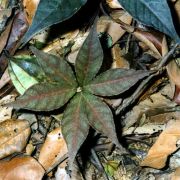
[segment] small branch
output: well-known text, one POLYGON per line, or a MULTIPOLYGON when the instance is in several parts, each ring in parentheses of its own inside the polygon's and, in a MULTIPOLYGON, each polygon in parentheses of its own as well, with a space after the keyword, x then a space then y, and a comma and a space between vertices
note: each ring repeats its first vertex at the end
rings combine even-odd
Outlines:
POLYGON ((166 64, 169 59, 173 54, 179 45, 179 43, 176 43, 173 47, 162 59, 159 64, 157 68, 157 70, 161 69, 165 64, 166 66, 166 64))

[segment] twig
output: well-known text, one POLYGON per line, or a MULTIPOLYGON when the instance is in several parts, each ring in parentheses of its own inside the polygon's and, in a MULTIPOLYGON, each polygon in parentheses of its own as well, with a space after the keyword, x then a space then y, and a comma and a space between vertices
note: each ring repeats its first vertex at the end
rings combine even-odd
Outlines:
POLYGON ((133 93, 131 97, 126 98, 123 102, 117 109, 115 112, 116 116, 117 115, 121 112, 127 107, 136 101, 137 99, 146 88, 150 80, 158 74, 153 74, 151 75, 141 82, 141 83, 134 93, 133 93))
POLYGON ((109 180, 108 175, 107 175, 101 162, 98 157, 98 156, 93 148, 92 150, 91 148, 91 153, 96 165, 97 165, 99 169, 103 174, 105 180, 109 180))
POLYGON ((157 70, 161 69, 167 62, 171 56, 172 56, 176 49, 179 45, 179 43, 176 43, 173 47, 163 58, 160 62, 157 68, 157 70))

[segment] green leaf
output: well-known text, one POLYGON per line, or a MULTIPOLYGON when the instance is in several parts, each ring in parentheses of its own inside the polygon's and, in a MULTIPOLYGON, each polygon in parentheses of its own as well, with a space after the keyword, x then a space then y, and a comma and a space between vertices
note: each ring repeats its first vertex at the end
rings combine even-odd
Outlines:
POLYGON ((42 30, 52 25, 66 20, 71 17, 85 4, 87 0, 40 0, 39 4, 37 8, 35 16, 34 16, 32 24, 26 34, 22 41, 23 44, 27 43, 33 36, 42 30))
POLYGON ((20 94, 23 94, 28 88, 42 80, 44 76, 43 72, 41 70, 40 66, 37 65, 36 58, 28 56, 17 56, 17 57, 10 59, 9 65, 8 67, 10 76, 13 83, 15 87, 20 94))
POLYGON ((33 47, 30 47, 31 50, 36 56, 38 60, 39 65, 40 65, 45 73, 46 76, 50 78, 51 81, 60 83, 68 85, 72 87, 77 87, 76 79, 70 66, 65 60, 53 55, 45 53, 44 52, 37 49, 33 47))
POLYGON ((37 111, 49 111, 60 108, 61 107, 66 103, 67 103, 70 98, 75 94, 76 91, 77 90, 69 87, 65 87, 60 84, 42 83, 38 84, 36 84, 31 87, 21 96, 17 98, 15 102, 9 104, 12 106, 16 108, 20 108, 37 111))
POLYGON ((101 45, 97 35, 96 29, 95 25, 94 25, 88 36, 82 46, 78 54, 76 59, 75 68, 77 79, 81 87, 82 86, 88 84, 88 82, 92 80, 95 76, 99 70, 102 64, 103 58, 103 53, 101 45))
POLYGON ((126 91, 141 79, 150 74, 150 72, 148 71, 144 71, 138 70, 140 71, 121 69, 111 69, 101 74, 94 79, 90 84, 83 88, 86 88, 84 89, 96 95, 105 96, 110 96, 117 95, 126 91))
POLYGON ((62 129, 63 135, 66 141, 68 147, 69 161, 69 166, 71 170, 72 168, 73 162, 78 151, 80 147, 85 140, 88 134, 89 130, 89 126, 86 114, 85 113, 84 105, 81 93, 77 93, 70 102, 65 111, 63 115, 62 124, 62 129))
POLYGON ((124 8, 136 19, 141 22, 149 26, 153 27, 158 30, 168 35, 177 41, 180 42, 180 39, 174 27, 172 18, 169 6, 168 5, 167 0, 123 0, 119 0, 119 1, 124 8))
POLYGON ((113 117, 112 113, 109 107, 97 97, 91 94, 87 93, 83 93, 84 97, 86 111, 89 123, 94 129, 101 133, 102 133, 111 139, 113 143, 114 143, 119 146, 119 143, 116 134, 116 132, 113 117))

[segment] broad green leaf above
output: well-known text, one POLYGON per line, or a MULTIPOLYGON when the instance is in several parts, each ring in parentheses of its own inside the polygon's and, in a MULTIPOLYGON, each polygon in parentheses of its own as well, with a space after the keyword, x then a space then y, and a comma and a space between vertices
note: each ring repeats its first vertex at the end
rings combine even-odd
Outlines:
POLYGON ((15 102, 11 103, 11 106, 18 108, 21 108, 29 110, 40 111, 51 111, 57 109, 61 107, 66 103, 67 103, 70 98, 75 94, 76 90, 76 88, 65 87, 60 84, 42 83, 38 83, 40 84, 36 84, 31 87, 21 96, 17 98, 15 102))
POLYGON ((75 70, 78 82, 81 87, 89 83, 95 76, 98 72, 102 64, 103 58, 103 51, 96 31, 96 26, 94 25, 91 30, 88 36, 80 49, 76 59, 75 68, 75 70))
POLYGON ((32 24, 22 40, 23 45, 24 44, 28 42, 34 35, 38 33, 42 30, 50 26, 66 20, 73 16, 86 2, 88 0, 40 0, 39 4, 36 11, 32 24))
POLYGON ((67 143, 68 148, 69 160, 69 166, 71 170, 72 168, 73 162, 78 151, 82 144, 85 140, 88 134, 89 130, 89 124, 88 122, 84 104, 83 99, 82 93, 77 93, 70 102, 67 107, 63 115, 62 124, 62 129, 63 135, 67 143))
POLYGON ((130 69, 129 70, 123 69, 111 69, 99 75, 94 79, 86 86, 83 88, 90 92, 96 95, 103 96, 111 96, 120 94, 126 91, 130 88, 141 79, 150 74, 150 72, 141 70, 137 71, 130 69))
POLYGON ((145 24, 146 25, 153 27, 161 32, 162 32, 168 35, 175 40, 175 41, 180 42, 180 39, 176 31, 174 26, 172 17, 169 6, 167 0, 118 0, 120 3, 125 9, 127 11, 137 20, 145 24))

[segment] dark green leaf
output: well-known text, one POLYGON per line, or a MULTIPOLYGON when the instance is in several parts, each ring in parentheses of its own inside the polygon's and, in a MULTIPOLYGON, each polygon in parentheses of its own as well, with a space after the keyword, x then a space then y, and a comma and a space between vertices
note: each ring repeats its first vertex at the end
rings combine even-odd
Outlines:
POLYGON ((94 26, 90 32, 88 36, 82 46, 80 50, 76 59, 75 69, 76 73, 77 79, 81 87, 82 86, 88 84, 88 82, 92 80, 95 76, 99 70, 102 64, 103 58, 103 53, 102 48, 97 35, 96 31, 96 27, 94 26))
POLYGON ((179 36, 178 35, 174 27, 172 18, 169 6, 168 5, 167 0, 119 0, 119 1, 121 4, 134 18, 147 25, 153 27, 158 30, 168 35, 177 41, 180 42, 179 36))
POLYGON ((33 47, 31 47, 32 52, 35 54, 38 60, 39 65, 40 65, 45 73, 45 75, 51 79, 51 81, 57 82, 60 83, 66 84, 72 87, 77 87, 76 79, 70 66, 66 61, 56 56, 50 54, 44 53, 44 52, 37 49, 33 47))
POLYGON ((151 73, 147 71, 143 71, 139 70, 140 71, 121 69, 111 69, 101 74, 94 79, 90 84, 85 87, 86 90, 96 95, 105 96, 110 96, 117 95, 126 91, 141 79, 150 74, 151 73))
POLYGON ((63 135, 67 143, 68 148, 69 160, 69 166, 71 170, 72 166, 72 165, 76 155, 81 145, 85 140, 88 134, 89 130, 89 126, 86 114, 85 113, 84 105, 81 93, 78 93, 70 102, 70 103, 67 107, 64 113, 62 123, 62 129, 63 135))
POLYGON ((112 142, 119 146, 119 143, 117 139, 115 127, 112 113, 109 107, 97 97, 91 94, 87 93, 82 93, 84 94, 84 98, 86 109, 86 111, 89 123, 93 128, 99 132, 104 134, 112 140, 112 142))
POLYGON ((30 110, 41 111, 49 111, 60 108, 61 107, 75 94, 76 91, 77 90, 69 87, 65 87, 59 84, 42 83, 40 84, 36 84, 29 88, 22 96, 18 97, 16 101, 10 104, 12 106, 16 108, 21 108, 30 110))
POLYGON ((72 16, 85 4, 87 0, 40 0, 36 13, 31 26, 25 36, 22 41, 23 43, 24 44, 28 42, 32 37, 43 29, 44 29, 54 24, 56 24, 65 20, 66 20, 72 16))

